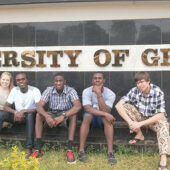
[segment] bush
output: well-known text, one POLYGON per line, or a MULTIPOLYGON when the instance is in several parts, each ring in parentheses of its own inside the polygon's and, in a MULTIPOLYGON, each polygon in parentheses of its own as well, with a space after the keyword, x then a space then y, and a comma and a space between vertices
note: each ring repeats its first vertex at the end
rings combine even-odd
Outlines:
POLYGON ((11 150, 13 150, 10 155, 10 156, 1 161, 0 162, 0 167, 14 170, 38 170, 39 160, 37 158, 33 158, 31 157, 28 159, 26 159, 26 153, 24 152, 20 152, 16 146, 15 146, 11 148, 13 149, 11 150))

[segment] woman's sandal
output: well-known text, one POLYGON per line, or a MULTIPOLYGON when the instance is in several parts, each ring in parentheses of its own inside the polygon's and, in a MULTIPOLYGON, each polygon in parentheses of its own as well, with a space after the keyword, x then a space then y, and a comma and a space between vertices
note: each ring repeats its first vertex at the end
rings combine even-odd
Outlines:
POLYGON ((139 145, 139 143, 142 144, 144 143, 144 140, 138 139, 135 138, 136 134, 137 133, 130 133, 130 137, 128 142, 130 145, 134 145, 138 143, 139 145), (130 141, 133 141, 133 143, 130 143, 130 141))
POLYGON ((131 145, 140 144, 144 144, 144 140, 133 138, 134 139, 129 140, 129 144, 131 145), (130 143, 130 141, 133 141, 133 143, 130 143))
POLYGON ((167 165, 163 166, 159 164, 158 169, 156 170, 165 170, 166 169, 167 170, 167 166, 165 166, 167 165))

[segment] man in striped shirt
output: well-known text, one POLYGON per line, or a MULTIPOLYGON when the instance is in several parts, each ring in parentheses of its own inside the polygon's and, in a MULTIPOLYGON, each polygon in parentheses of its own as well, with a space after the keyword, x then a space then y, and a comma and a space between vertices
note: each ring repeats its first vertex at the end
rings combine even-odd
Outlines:
POLYGON ((128 123, 129 127, 131 133, 135 132, 137 134, 136 135, 133 139, 129 141, 129 144, 134 144, 138 142, 144 141, 144 137, 142 131, 141 132, 141 127, 146 126, 148 126, 157 133, 157 136, 159 148, 159 152, 161 157, 160 164, 158 168, 159 169, 167 169, 167 158, 169 154, 170 156, 170 146, 169 125, 167 121, 165 106, 164 94, 159 87, 151 83, 150 77, 148 73, 146 72, 136 72, 135 77, 136 87, 132 88, 126 96, 123 96, 121 100, 116 104, 116 108, 121 117, 128 123))
POLYGON ((54 86, 48 87, 47 88, 43 93, 40 101, 37 106, 37 109, 38 113, 36 119, 36 130, 37 146, 37 150, 31 155, 34 157, 40 157, 42 156, 41 147, 41 143, 43 128, 43 120, 45 120, 49 127, 55 127, 64 122, 67 118, 69 122, 68 135, 68 144, 67 159, 68 163, 74 163, 75 161, 74 155, 72 151, 72 147, 75 133, 76 125, 76 116, 77 112, 81 109, 81 106, 79 98, 77 92, 72 88, 66 85, 66 79, 65 81, 64 76, 62 73, 58 73, 54 78, 54 86), (47 102, 49 103, 49 111, 51 112, 45 112, 44 107, 47 102))

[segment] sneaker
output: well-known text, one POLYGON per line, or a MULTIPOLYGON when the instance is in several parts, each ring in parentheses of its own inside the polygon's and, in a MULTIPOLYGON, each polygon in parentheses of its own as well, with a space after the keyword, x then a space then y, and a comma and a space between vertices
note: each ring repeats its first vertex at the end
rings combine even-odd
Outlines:
POLYGON ((34 158, 41 158, 43 156, 43 152, 41 151, 40 153, 37 149, 34 153, 33 152, 31 156, 34 158))
POLYGON ((108 160, 111 165, 118 163, 117 162, 117 161, 113 153, 111 152, 109 152, 108 155, 108 160))
POLYGON ((67 163, 72 164, 76 162, 75 159, 74 155, 72 151, 73 150, 68 150, 66 153, 67 159, 67 163))
POLYGON ((85 163, 88 162, 88 158, 85 153, 86 152, 82 151, 78 153, 78 156, 79 160, 85 163))

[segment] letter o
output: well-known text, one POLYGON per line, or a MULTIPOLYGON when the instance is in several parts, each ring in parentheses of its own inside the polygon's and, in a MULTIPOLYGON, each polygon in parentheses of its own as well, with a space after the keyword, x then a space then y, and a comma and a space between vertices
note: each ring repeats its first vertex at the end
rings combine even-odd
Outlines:
POLYGON ((96 65, 101 66, 103 67, 108 65, 111 61, 111 56, 109 52, 109 51, 102 49, 97 51, 96 51, 94 55, 94 61, 96 65), (102 65, 100 62, 100 57, 99 59, 100 53, 104 53, 105 55, 105 61, 102 65))

